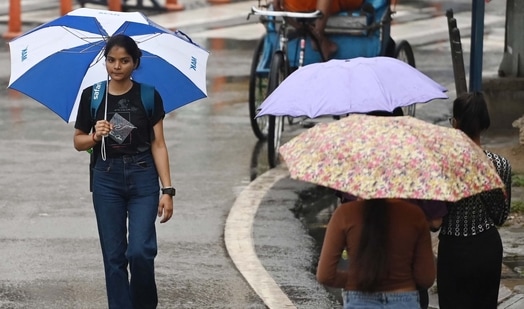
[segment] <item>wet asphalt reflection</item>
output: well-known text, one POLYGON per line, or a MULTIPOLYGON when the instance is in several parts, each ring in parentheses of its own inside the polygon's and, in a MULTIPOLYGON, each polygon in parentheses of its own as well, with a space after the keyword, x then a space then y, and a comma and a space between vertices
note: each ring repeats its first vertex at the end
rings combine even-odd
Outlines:
MULTIPOLYGON (((333 190, 323 187, 304 183, 290 179, 285 180, 290 186, 279 184, 277 186, 289 189, 288 194, 295 194, 295 199, 287 205, 287 209, 282 211, 288 212, 287 216, 291 216, 298 220, 292 220, 302 226, 304 237, 312 241, 309 245, 306 240, 303 248, 296 246, 297 250, 293 253, 297 257, 291 258, 308 262, 302 264, 302 268, 309 272, 309 278, 303 282, 315 282, 316 270, 327 224, 333 212, 338 205, 338 201, 333 190), (302 254, 307 255, 307 258, 300 259, 302 254)), ((253 148, 252 159, 250 168, 252 180, 269 169, 267 157, 267 141, 257 141, 253 148)), ((270 255, 283 255, 276 259, 289 260, 284 253, 276 253, 267 246, 257 245, 257 253, 265 266, 270 269, 275 267, 266 257, 270 255)), ((329 295, 325 300, 329 305, 324 305, 329 307, 338 305, 342 303, 340 289, 334 289, 327 287, 323 287, 329 295)), ((273 277, 277 278, 277 283, 282 286, 286 293, 295 302, 300 299, 308 299, 311 297, 302 297, 300 291, 289 289, 285 282, 279 282, 278 278, 283 274, 272 273, 273 277)), ((271 191, 267 199, 271 200, 270 206, 284 204, 279 197, 280 191, 271 191)), ((295 237, 288 234, 280 235, 275 234, 272 241, 285 242, 289 236, 293 242, 295 237), (283 239, 276 240, 277 236, 283 239)), ((257 214, 257 221, 265 222, 264 215, 257 214)), ((261 208, 258 213, 262 213, 268 210, 261 208)), ((278 226, 274 228, 279 231, 278 226)))
MULTIPOLYGON (((316 275, 318 260, 324 239, 327 224, 333 212, 339 204, 338 198, 336 198, 334 191, 328 188, 318 186, 314 186, 307 190, 302 191, 298 194, 299 198, 293 212, 305 225, 309 235, 315 240, 315 256, 314 263, 311 268, 314 275, 316 275)), ((330 292, 337 301, 342 305, 341 290, 339 289, 325 287, 328 292, 330 292)))

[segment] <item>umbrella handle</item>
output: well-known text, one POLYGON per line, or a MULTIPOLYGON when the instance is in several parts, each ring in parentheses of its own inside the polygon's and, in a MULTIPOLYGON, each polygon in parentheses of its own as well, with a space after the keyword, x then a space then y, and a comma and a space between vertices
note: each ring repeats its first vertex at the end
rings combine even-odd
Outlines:
MULTIPOLYGON (((104 120, 107 120, 108 99, 109 85, 109 75, 108 73, 106 80, 106 85, 104 103, 104 120)), ((105 160, 106 162, 106 149, 105 136, 102 137, 101 150, 101 156, 104 162, 105 160)))

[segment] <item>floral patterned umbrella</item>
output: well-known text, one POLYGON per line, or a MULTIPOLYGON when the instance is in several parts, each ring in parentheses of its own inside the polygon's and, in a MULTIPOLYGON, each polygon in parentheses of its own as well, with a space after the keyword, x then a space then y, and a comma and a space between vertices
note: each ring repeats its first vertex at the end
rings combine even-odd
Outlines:
POLYGON ((491 162, 480 147, 474 143, 461 131, 428 123, 412 117, 381 117, 355 114, 331 123, 321 123, 294 138, 280 148, 280 152, 289 169, 292 178, 328 187, 366 199, 377 198, 403 198, 448 201, 455 201, 481 192, 505 187, 491 162))

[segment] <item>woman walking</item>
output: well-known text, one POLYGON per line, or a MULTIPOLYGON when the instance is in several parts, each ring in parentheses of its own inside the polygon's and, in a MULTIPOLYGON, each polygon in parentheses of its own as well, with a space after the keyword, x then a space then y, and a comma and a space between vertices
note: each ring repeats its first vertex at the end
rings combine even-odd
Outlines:
POLYGON ((87 88, 83 91, 75 125, 74 146, 79 152, 93 148, 94 163, 92 194, 104 264, 108 302, 109 308, 140 309, 151 309, 156 308, 158 301, 155 279, 154 262, 157 252, 157 243, 155 226, 156 216, 161 217, 160 223, 166 222, 172 217, 175 191, 171 184, 168 154, 164 139, 163 126, 164 111, 161 97, 152 87, 140 84, 131 79, 132 72, 140 66, 141 51, 134 40, 126 35, 115 35, 108 40, 104 52, 106 68, 109 78, 108 83, 104 82, 87 88), (93 102, 101 96, 105 98, 100 108, 95 108, 93 102), (159 179, 163 188, 160 195, 159 179), (101 147, 105 152, 105 157, 101 155, 101 147))
POLYGON ((320 283, 333 287, 343 288, 344 308, 367 308, 420 309, 418 288, 427 289, 432 285, 435 279, 435 263, 432 250, 429 226, 423 211, 420 207, 405 200, 395 199, 373 199, 354 201, 340 205, 333 214, 328 224, 317 270, 317 279, 320 283), (343 249, 347 250, 350 263, 347 271, 337 268, 343 249))
MULTIPOLYGON (((503 249, 501 239, 496 226, 502 225, 506 220, 510 210, 511 190, 511 166, 507 159, 490 151, 483 150, 492 162, 502 180, 505 184, 505 192, 498 190, 485 192, 448 204, 448 214, 444 217, 439 236, 437 279, 439 306, 443 309, 464 309, 497 308, 501 271, 503 249)), ((481 146, 480 139, 481 133, 488 129, 490 125, 490 119, 485 99, 481 93, 468 93, 457 98, 453 104, 453 116, 450 120, 453 127, 462 131, 472 139, 477 145, 481 146)))

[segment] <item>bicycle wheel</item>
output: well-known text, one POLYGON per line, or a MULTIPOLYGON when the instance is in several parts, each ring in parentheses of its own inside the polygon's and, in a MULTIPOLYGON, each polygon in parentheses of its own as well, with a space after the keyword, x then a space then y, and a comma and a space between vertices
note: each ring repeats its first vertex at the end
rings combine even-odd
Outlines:
POLYGON ((271 116, 270 114, 269 119, 268 144, 268 160, 270 168, 276 167, 279 163, 278 150, 280 146, 281 136, 283 129, 284 122, 283 120, 283 116, 271 116))
MULTIPOLYGON (((278 152, 280 145, 283 128, 284 125, 283 116, 273 116, 269 115, 268 132, 268 160, 270 168, 276 167, 279 163, 278 152)), ((283 53, 279 51, 274 53, 271 61, 268 85, 268 96, 274 91, 287 75, 288 70, 285 62, 283 53)))
POLYGON ((396 45, 394 54, 394 58, 395 58, 407 63, 413 67, 416 67, 415 62, 415 60, 413 50, 411 46, 408 41, 402 40, 401 42, 396 45))
MULTIPOLYGON (((410 44, 407 41, 403 40, 398 44, 396 45, 394 55, 395 58, 407 63, 413 67, 415 67, 415 62, 413 50, 410 44)), ((408 115, 414 117, 416 113, 416 104, 412 104, 402 108, 404 115, 408 115)))
MULTIPOLYGON (((295 117, 289 116, 284 117, 287 118, 287 122, 289 125, 293 125, 297 123, 297 121, 295 117)), ((286 76, 292 73, 294 72, 290 69, 287 69, 286 76)), ((300 122, 299 120, 298 122, 300 122)))
POLYGON ((264 117, 255 118, 257 111, 264 99, 267 91, 268 80, 268 76, 267 72, 259 72, 258 69, 260 63, 263 59, 264 44, 266 37, 265 33, 260 40, 259 40, 253 55, 250 72, 249 89, 249 102, 248 100, 250 121, 253 132, 259 140, 264 140, 267 138, 268 124, 268 117, 264 116, 264 117))

